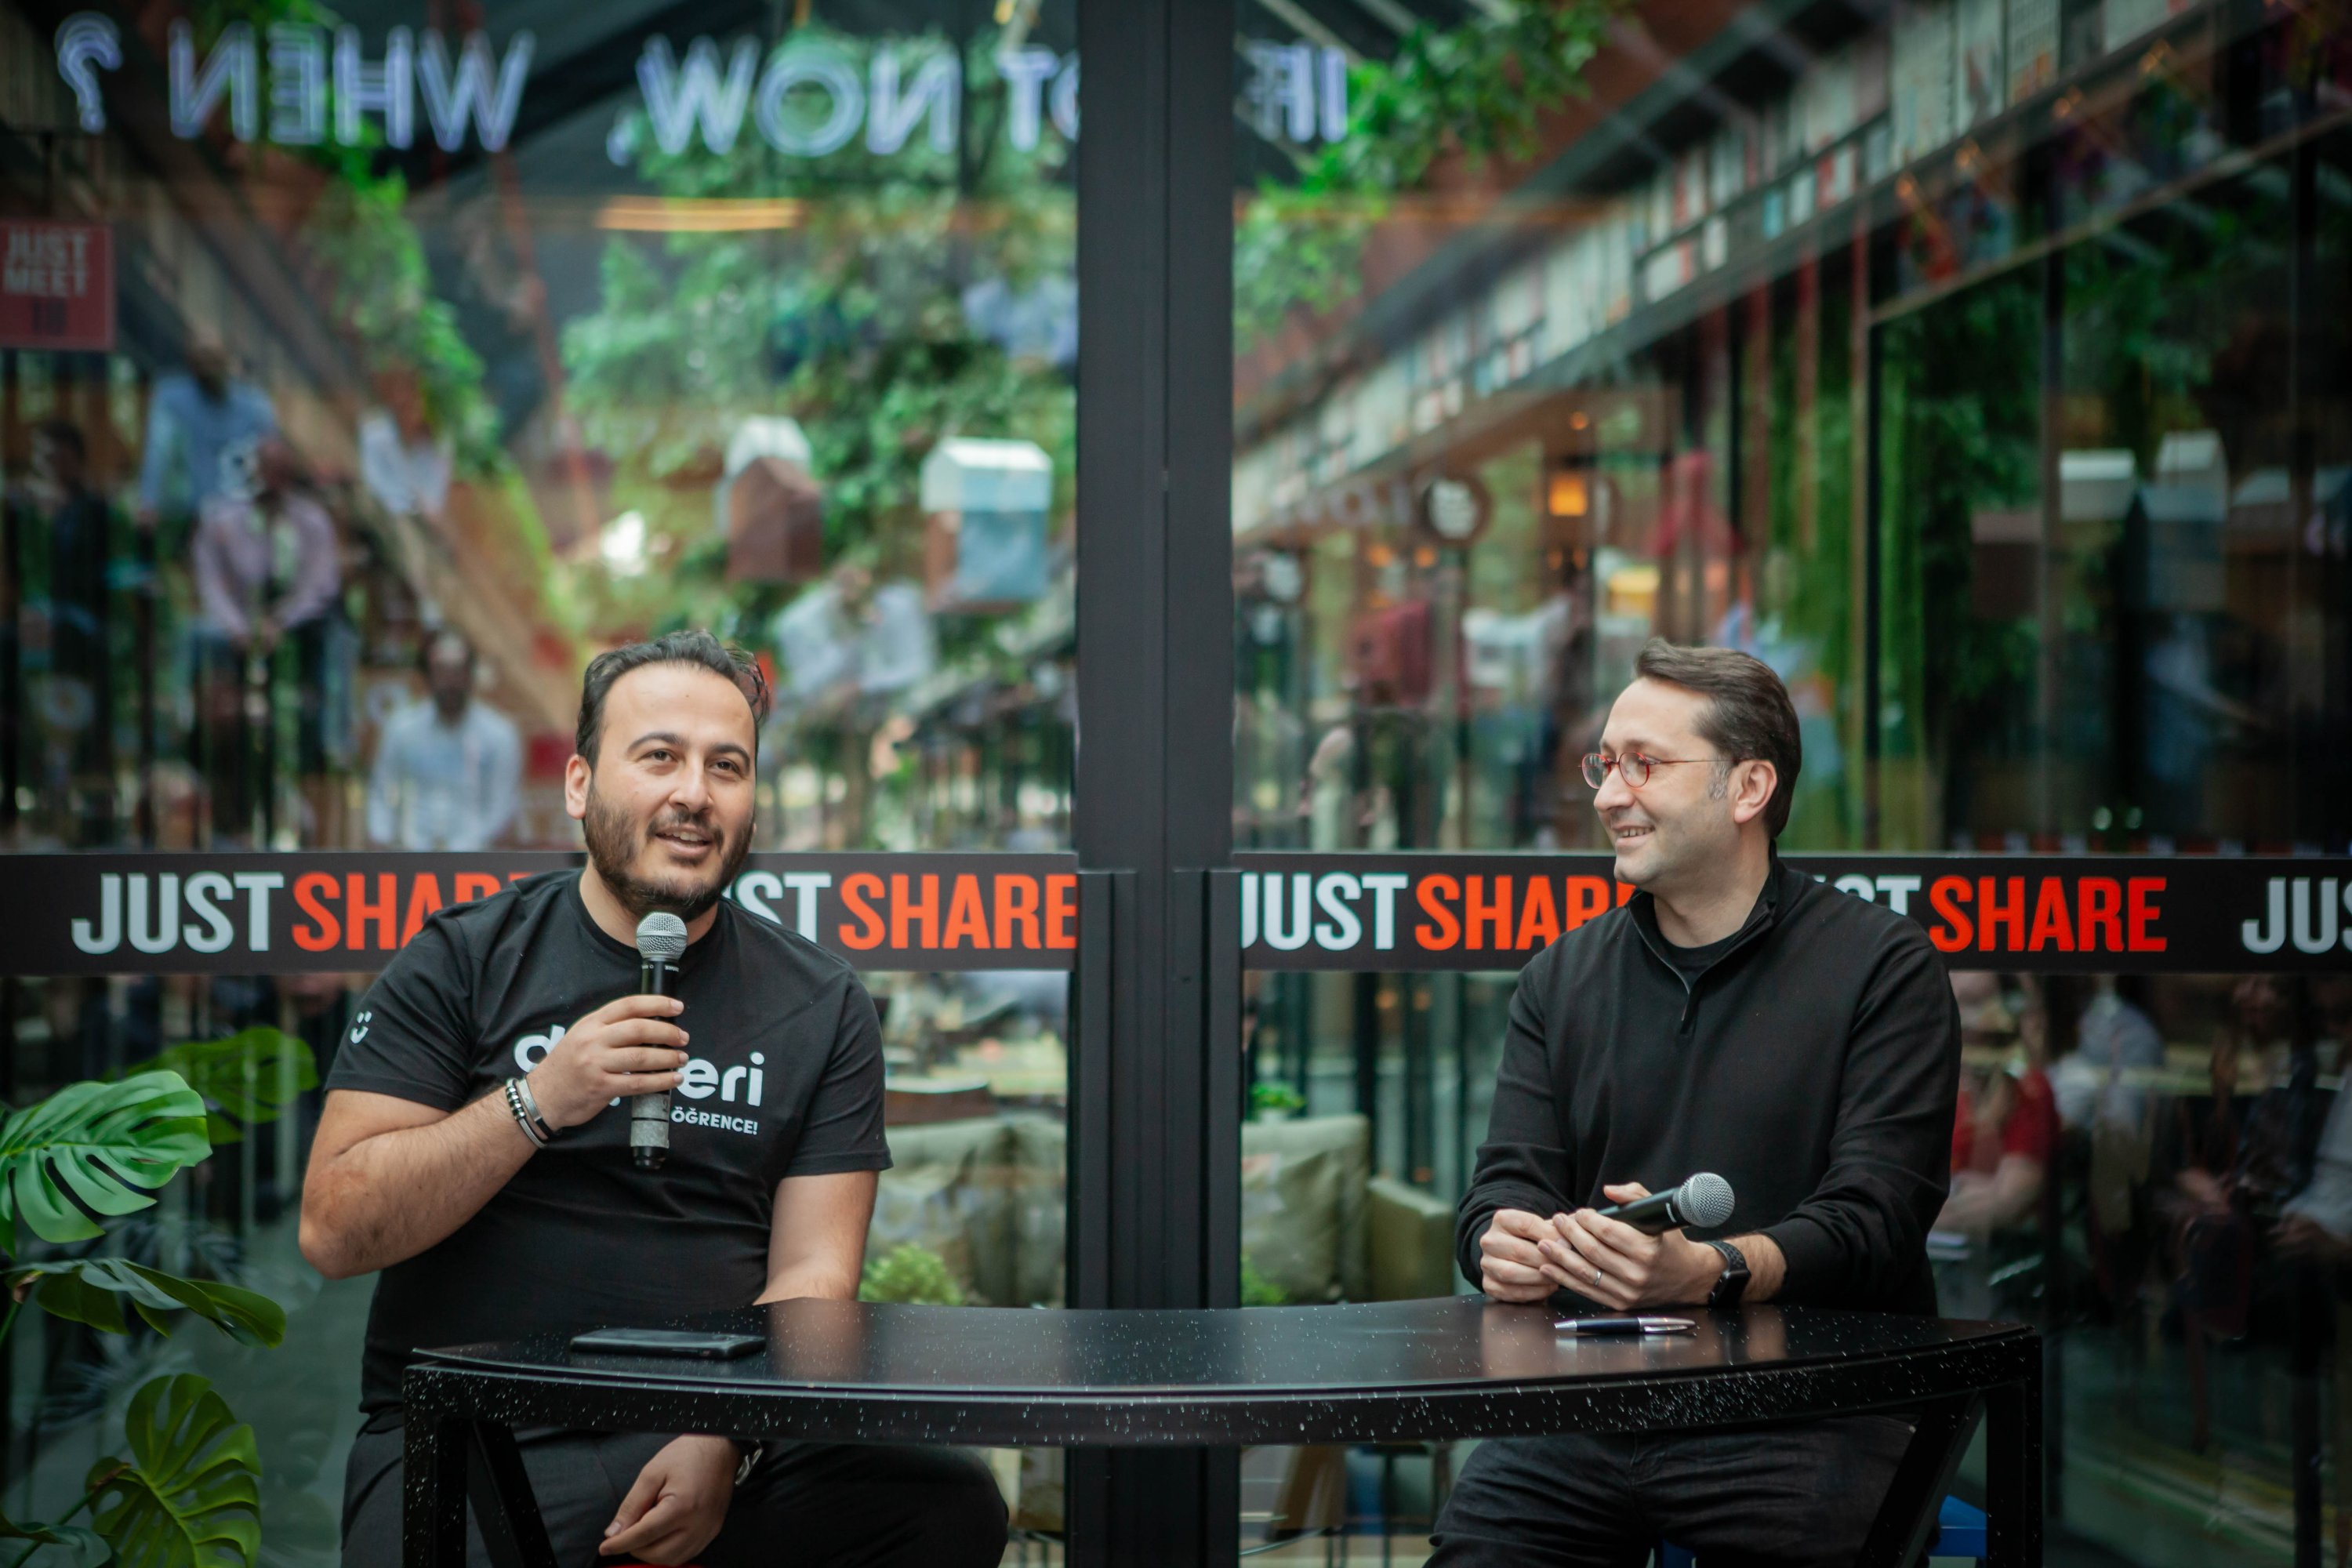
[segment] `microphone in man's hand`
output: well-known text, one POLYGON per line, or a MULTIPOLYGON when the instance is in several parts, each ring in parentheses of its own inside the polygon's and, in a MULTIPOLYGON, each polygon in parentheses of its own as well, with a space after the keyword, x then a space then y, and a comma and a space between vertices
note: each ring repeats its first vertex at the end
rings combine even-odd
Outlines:
MULTIPOLYGON (((635 942, 641 959, 639 993, 656 995, 675 995, 677 964, 688 943, 684 921, 673 912, 656 911, 644 916, 636 928, 635 942)), ((633 1164, 638 1170, 658 1170, 666 1162, 669 1143, 671 1097, 667 1090, 635 1097, 631 1100, 629 1141, 633 1164)))
POLYGON ((1674 1228, 1718 1226, 1729 1219, 1734 1210, 1734 1193, 1729 1184, 1717 1174, 1703 1173, 1693 1175, 1678 1187, 1641 1199, 1596 1210, 1601 1216, 1612 1217, 1653 1236, 1674 1228))

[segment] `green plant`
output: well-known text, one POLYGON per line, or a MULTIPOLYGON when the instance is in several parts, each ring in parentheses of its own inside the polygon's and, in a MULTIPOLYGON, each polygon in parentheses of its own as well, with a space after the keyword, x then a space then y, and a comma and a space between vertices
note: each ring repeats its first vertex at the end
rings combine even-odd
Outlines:
POLYGON ((90 1474, 94 1527, 127 1564, 250 1563, 258 1550, 258 1458, 250 1426, 236 1423, 225 1402, 202 1377, 186 1374, 152 1380, 135 1394, 125 1421, 130 1458, 101 1461, 90 1474))
MULTIPOLYGON (((958 142, 942 150, 919 135, 886 157, 856 140, 822 157, 785 157, 748 129, 722 153, 697 140, 677 153, 663 151, 643 112, 634 113, 616 138, 652 192, 682 204, 739 201, 774 212, 772 230, 615 234, 604 243, 597 309, 568 321, 561 340, 569 403, 591 445, 612 456, 611 508, 643 519, 653 569, 617 574, 587 556, 556 569, 593 625, 707 626, 753 642, 802 586, 730 584, 710 498, 730 437, 751 416, 789 416, 802 426, 823 491, 825 558, 890 580, 920 575, 925 557, 919 470, 938 441, 955 436, 1030 439, 1047 453, 1055 480, 1049 518, 1067 517, 1075 502, 1075 396, 1066 368, 1021 339, 1016 351, 976 324, 968 299, 1001 294, 1055 319, 1075 267, 1076 216, 1066 142, 1050 131, 1024 150, 1003 132, 1008 98, 995 56, 1003 33, 982 26, 960 36, 894 42, 891 48, 943 47, 962 64, 958 142)), ((838 816, 845 845, 880 847, 887 801, 910 790, 916 769, 868 776, 877 712, 797 719, 794 756, 849 779, 838 816)), ((993 617, 969 616, 937 620, 941 663, 976 672, 1005 662, 993 617)), ((864 76, 875 40, 803 25, 782 35, 780 47, 824 47, 864 76)))
POLYGON ((1251 1086, 1250 1103, 1253 1111, 1293 1114, 1305 1109, 1307 1104, 1305 1098, 1287 1085, 1273 1081, 1260 1081, 1251 1086))
POLYGON ((242 1127, 274 1121, 294 1096, 319 1086, 314 1059, 308 1043, 268 1026, 257 1026, 219 1040, 184 1042, 168 1047, 135 1069, 142 1072, 174 1071, 207 1102, 207 1138, 213 1146, 241 1141, 242 1127))
POLYGON ((1540 119, 1569 99, 1584 95, 1583 68, 1602 46, 1625 0, 1542 0, 1482 14, 1455 29, 1413 28, 1391 61, 1364 60, 1349 71, 1349 133, 1302 163, 1296 185, 1264 183, 1237 226, 1234 260, 1236 345, 1244 349, 1278 330, 1293 309, 1326 310, 1360 286, 1362 243, 1396 198, 1416 188, 1442 155, 1457 152, 1473 160, 1527 157, 1538 151, 1540 119))
MULTIPOLYGON (((183 1278, 128 1257, 68 1254, 28 1258, 19 1249, 36 1241, 68 1249, 108 1237, 108 1223, 149 1210, 173 1176, 209 1157, 208 1122, 233 1139, 244 1125, 270 1121, 284 1109, 283 1082, 315 1083, 307 1047, 272 1029, 255 1029, 221 1040, 176 1046, 162 1057, 187 1072, 153 1065, 121 1080, 79 1082, 9 1113, 0 1126, 0 1246, 11 1255, 0 1276, 11 1298, 0 1328, 3 1342, 26 1305, 110 1335, 171 1334, 184 1314, 201 1319, 239 1343, 268 1348, 283 1341, 285 1311, 267 1296, 220 1281, 183 1278)), ((186 1373, 152 1377, 132 1394, 123 1422, 124 1456, 102 1458, 87 1473, 82 1499, 58 1521, 16 1523, 0 1517, 0 1541, 26 1543, 7 1568, 31 1562, 89 1568, 113 1561, 132 1568, 251 1568, 259 1552, 259 1459, 254 1435, 204 1378, 186 1373)))
POLYGON ((1244 1307, 1281 1306, 1288 1303, 1288 1297, 1282 1288, 1268 1279, 1245 1254, 1241 1262, 1240 1304, 1244 1307))
MULTIPOLYGON (((331 142, 281 146, 278 150, 329 176, 326 188, 302 221, 298 237, 311 258, 324 264, 324 315, 349 333, 367 374, 394 371, 414 374, 435 427, 451 437, 460 470, 474 476, 492 474, 503 466, 496 413, 483 389, 485 366, 464 336, 454 308, 434 292, 421 237, 405 213, 407 183, 396 170, 379 166, 384 146, 372 125, 357 146, 331 142)), ((199 0, 191 17, 197 49, 208 52, 226 26, 244 22, 265 38, 275 23, 331 27, 343 19, 316 0, 199 0)))
POLYGON ((966 1295, 952 1271, 937 1253, 914 1243, 904 1243, 866 1263, 858 1291, 859 1300, 875 1302, 960 1306, 966 1304, 966 1295))

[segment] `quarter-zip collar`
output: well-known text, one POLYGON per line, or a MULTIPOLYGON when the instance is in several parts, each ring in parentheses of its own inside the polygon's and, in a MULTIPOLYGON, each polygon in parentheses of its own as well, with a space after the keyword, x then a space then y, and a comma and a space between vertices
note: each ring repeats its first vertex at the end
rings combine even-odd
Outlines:
POLYGON ((1657 922, 1654 897, 1645 890, 1637 890, 1628 901, 1628 912, 1652 958, 1677 980, 1685 993, 1676 1037, 1688 1038, 1695 1031, 1697 997, 1701 983, 1735 954, 1750 946, 1776 923, 1781 902, 1782 866, 1775 846, 1770 849, 1768 874, 1748 918, 1725 950, 1696 977, 1687 977, 1668 955, 1669 944, 1657 922))

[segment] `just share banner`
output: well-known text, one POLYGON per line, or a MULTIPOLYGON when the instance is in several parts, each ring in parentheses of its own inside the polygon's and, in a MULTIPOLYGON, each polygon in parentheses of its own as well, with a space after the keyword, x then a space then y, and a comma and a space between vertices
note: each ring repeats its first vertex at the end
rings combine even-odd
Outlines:
MULTIPOLYGON (((288 852, 242 855, 95 853, 5 856, 6 897, 0 900, 0 973, 26 975, 151 973, 282 973, 378 969, 437 910, 486 898, 526 876, 578 866, 579 855, 549 852, 471 855, 288 852)), ((2352 971, 2352 858, 1790 856, 1798 869, 1919 923, 1950 967, 2017 971, 2237 973, 2352 971)), ((1245 853, 1237 856, 1244 965, 1258 970, 1511 970, 1554 939, 1630 898, 1606 855, 1245 853)), ((1080 876, 1068 854, 755 854, 729 895, 750 912, 782 923, 866 970, 1071 969, 1076 957, 1080 876)))
MULTIPOLYGON (((288 852, 279 853, 12 855, 1 858, 0 939, 5 973, 30 975, 124 973, 281 973, 378 970, 437 910, 492 896, 523 877, 579 866, 583 856, 556 852, 484 854, 288 852)), ((1076 862, 1066 854, 753 854, 729 893, 746 910, 785 925, 866 970, 1069 969, 1076 948, 1076 862)))
MULTIPOLYGON (((2223 973, 2352 970, 2352 859, 2309 858, 2132 858, 1790 855, 1789 864, 1851 896, 1876 902, 1921 924, 1950 968, 2011 971, 2223 973)), ((1332 854, 1255 852, 1240 854, 1244 965, 1257 970, 1514 970, 1550 941, 1630 898, 1633 889, 1612 880, 1609 855, 1332 854)))

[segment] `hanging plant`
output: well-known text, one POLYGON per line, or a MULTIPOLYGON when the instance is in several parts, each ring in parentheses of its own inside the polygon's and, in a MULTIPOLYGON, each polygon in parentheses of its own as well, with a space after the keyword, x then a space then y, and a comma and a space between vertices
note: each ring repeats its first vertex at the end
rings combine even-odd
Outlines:
POLYGON ((1349 73, 1348 133, 1304 162, 1296 184, 1264 182, 1236 230, 1234 264, 1235 346, 1245 349, 1278 331, 1294 310, 1320 311, 1351 297, 1360 285, 1363 243, 1398 197, 1418 188, 1440 157, 1525 159, 1539 151, 1542 116, 1588 91, 1583 70, 1603 45, 1626 0, 1560 0, 1556 4, 1526 4, 1444 30, 1420 24, 1403 38, 1393 60, 1360 62, 1349 73))

